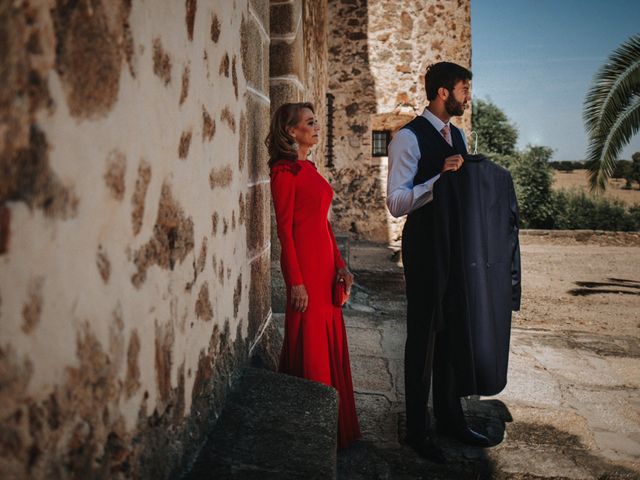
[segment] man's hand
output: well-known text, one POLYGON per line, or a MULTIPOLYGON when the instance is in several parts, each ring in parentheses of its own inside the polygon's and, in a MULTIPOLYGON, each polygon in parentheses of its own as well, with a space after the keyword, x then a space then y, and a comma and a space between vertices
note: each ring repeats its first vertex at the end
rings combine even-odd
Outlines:
POLYGON ((301 285, 291 286, 291 303, 294 310, 301 312, 305 311, 308 305, 308 295, 305 287, 302 283, 301 285))
POLYGON ((463 156, 458 154, 446 158, 442 169, 441 173, 444 173, 448 171, 457 171, 461 167, 464 162, 463 156))
POLYGON ((338 270, 337 277, 336 281, 344 280, 345 284, 347 295, 350 295, 351 289, 353 282, 353 276, 346 268, 342 268, 338 270))

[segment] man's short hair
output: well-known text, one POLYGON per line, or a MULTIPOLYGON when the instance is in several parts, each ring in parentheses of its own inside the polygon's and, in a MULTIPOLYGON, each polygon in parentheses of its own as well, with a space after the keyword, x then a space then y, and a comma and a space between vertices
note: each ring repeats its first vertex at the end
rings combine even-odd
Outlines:
POLYGON ((472 79, 472 72, 469 70, 457 64, 450 62, 439 62, 429 66, 425 74, 425 87, 428 101, 436 99, 439 87, 444 87, 450 92, 454 87, 459 81, 472 79))

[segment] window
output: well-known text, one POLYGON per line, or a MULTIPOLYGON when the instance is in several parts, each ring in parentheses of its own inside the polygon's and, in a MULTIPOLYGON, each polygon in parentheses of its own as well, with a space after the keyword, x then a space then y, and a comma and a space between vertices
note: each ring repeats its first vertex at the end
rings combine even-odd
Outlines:
POLYGON ((334 139, 333 124, 335 107, 334 109, 334 102, 333 104, 335 98, 333 94, 327 92, 326 96, 327 116, 327 122, 326 127, 327 131, 326 138, 326 157, 327 161, 326 166, 331 168, 334 166, 333 162, 334 158, 334 154, 333 149, 334 145, 333 143, 334 139))
POLYGON ((377 131, 373 130, 372 133, 372 155, 375 157, 388 156, 388 145, 390 141, 390 131, 386 130, 382 131, 377 131))

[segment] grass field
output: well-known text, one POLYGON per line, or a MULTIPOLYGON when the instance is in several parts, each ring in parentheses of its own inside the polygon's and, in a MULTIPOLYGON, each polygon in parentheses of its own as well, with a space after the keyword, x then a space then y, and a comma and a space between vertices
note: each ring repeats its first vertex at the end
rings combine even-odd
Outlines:
MULTIPOLYGON (((575 170, 571 172, 566 172, 554 171, 554 181, 553 188, 557 190, 560 189, 582 189, 588 192, 587 170, 575 170)), ((622 188, 625 184, 625 181, 621 179, 611 179, 607 188, 604 194, 607 197, 620 199, 628 205, 632 205, 640 202, 640 191, 635 184, 633 190, 626 190, 622 188)))

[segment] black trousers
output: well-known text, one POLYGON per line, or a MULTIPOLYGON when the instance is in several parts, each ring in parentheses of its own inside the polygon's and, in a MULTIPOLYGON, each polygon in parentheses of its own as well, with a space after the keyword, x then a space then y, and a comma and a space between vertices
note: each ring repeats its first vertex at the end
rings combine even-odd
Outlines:
POLYGON ((402 251, 407 301, 407 339, 405 347, 405 390, 407 435, 410 439, 419 440, 427 436, 431 426, 427 406, 431 381, 433 379, 433 407, 436 420, 460 428, 465 425, 460 399, 457 395, 456 382, 450 348, 451 343, 446 329, 436 333, 433 299, 429 294, 430 285, 427 276, 429 272, 428 251, 418 230, 419 224, 408 219, 403 230, 402 251))

